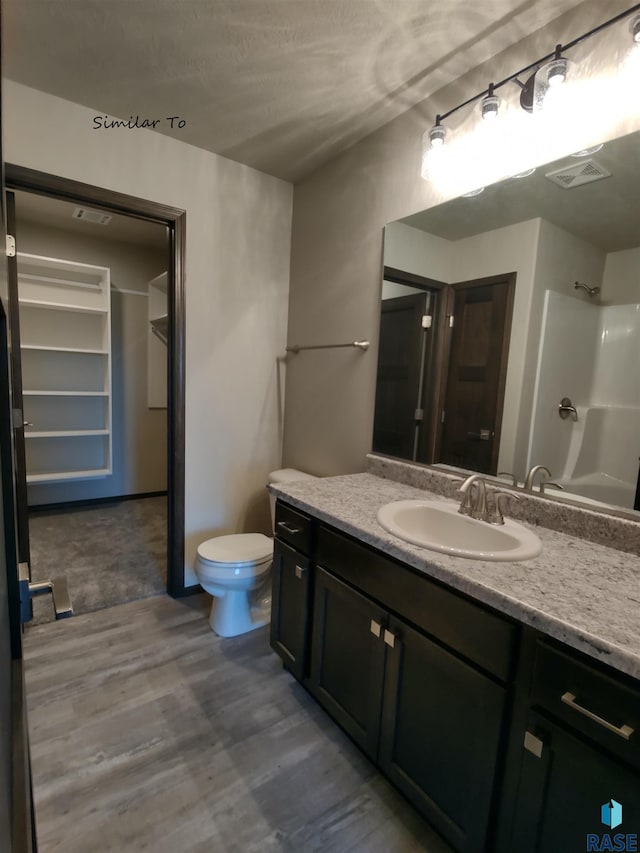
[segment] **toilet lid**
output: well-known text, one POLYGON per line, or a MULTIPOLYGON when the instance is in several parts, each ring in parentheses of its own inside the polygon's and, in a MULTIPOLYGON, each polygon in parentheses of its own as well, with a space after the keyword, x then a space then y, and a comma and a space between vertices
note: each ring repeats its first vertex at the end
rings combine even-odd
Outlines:
POLYGON ((272 558, 273 548, 273 540, 265 535, 256 533, 225 535, 209 539, 199 545, 197 551, 200 558, 210 563, 233 564, 240 565, 260 564, 272 558))

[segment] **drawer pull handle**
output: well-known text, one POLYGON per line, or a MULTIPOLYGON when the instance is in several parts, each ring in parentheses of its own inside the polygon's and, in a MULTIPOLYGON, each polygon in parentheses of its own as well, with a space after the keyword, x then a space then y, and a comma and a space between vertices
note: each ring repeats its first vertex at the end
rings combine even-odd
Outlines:
POLYGON ((295 535, 301 532, 300 528, 294 527, 283 521, 278 521, 277 526, 283 529, 291 535, 295 535))
POLYGON ((295 569, 295 576, 297 579, 301 579, 306 572, 307 570, 306 568, 296 564, 295 569))
POLYGON ((628 741, 634 732, 633 728, 627 725, 623 725, 618 727, 580 705, 576 701, 576 696, 569 692, 565 692, 561 697, 562 702, 603 727, 628 741))

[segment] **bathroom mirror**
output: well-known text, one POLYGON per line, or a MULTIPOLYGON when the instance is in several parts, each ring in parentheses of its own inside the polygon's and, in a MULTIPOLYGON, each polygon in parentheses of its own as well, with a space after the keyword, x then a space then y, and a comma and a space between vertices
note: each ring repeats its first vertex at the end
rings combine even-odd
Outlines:
POLYGON ((640 448, 640 174, 640 133, 634 133, 485 188, 480 194, 460 198, 386 225, 379 353, 373 451, 419 462, 487 473, 512 472, 521 483, 531 465, 545 464, 563 491, 549 487, 547 494, 632 511, 636 502, 640 448))

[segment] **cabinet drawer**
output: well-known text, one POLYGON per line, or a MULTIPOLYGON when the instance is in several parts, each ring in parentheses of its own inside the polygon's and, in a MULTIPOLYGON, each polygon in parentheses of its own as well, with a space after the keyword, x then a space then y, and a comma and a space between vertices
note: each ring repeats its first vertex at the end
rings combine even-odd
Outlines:
POLYGON ((544 642, 540 642, 537 649, 532 694, 532 704, 551 712, 554 716, 634 765, 640 767, 640 688, 631 685, 621 676, 610 675, 580 659, 555 649, 544 642))
POLYGON ((298 550, 306 554, 311 554, 311 519, 307 516, 278 501, 276 510, 275 531, 276 536, 291 545, 298 550))
POLYGON ((318 532, 317 563, 342 578, 398 615, 502 680, 508 680, 513 670, 517 632, 516 626, 506 619, 468 600, 409 568, 324 526, 320 526, 318 532))

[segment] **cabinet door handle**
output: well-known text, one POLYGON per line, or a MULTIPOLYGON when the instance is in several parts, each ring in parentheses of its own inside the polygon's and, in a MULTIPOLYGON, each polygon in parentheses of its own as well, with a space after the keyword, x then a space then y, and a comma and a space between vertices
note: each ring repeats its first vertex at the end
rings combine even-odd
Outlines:
POLYGON ((294 527, 283 521, 278 521, 277 526, 283 529, 289 533, 289 534, 293 535, 297 534, 301 532, 299 528, 294 527))
POLYGON ((542 740, 534 735, 530 731, 525 731, 524 747, 539 759, 542 757, 544 745, 542 740))
POLYGON ((376 638, 380 638, 383 630, 381 623, 380 623, 373 619, 371 619, 370 626, 370 631, 376 638))
POLYGON ((606 729, 628 741, 634 732, 633 728, 627 725, 623 725, 618 727, 584 707, 580 705, 576 702, 576 696, 569 692, 565 692, 561 697, 562 702, 606 729))
POLYGON ((306 572, 308 568, 296 564, 295 567, 295 577, 299 579, 301 579, 306 572))
POLYGON ((391 648, 395 648, 396 636, 391 630, 385 629, 384 634, 384 640, 385 644, 391 648))

